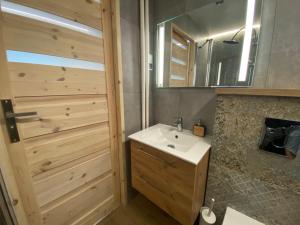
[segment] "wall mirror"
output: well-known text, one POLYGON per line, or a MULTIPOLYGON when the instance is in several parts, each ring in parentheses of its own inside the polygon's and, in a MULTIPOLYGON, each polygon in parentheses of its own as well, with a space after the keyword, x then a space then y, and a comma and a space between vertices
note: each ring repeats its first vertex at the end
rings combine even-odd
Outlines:
POLYGON ((255 67, 256 57, 259 44, 259 38, 261 27, 262 0, 219 0, 189 11, 182 15, 164 22, 157 24, 156 41, 156 62, 155 67, 157 87, 243 87, 252 85, 255 67))

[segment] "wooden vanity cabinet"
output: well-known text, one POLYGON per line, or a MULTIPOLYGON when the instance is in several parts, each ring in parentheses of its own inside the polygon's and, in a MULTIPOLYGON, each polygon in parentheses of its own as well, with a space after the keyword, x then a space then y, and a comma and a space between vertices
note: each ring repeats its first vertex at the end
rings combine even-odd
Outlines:
POLYGON ((209 156, 209 150, 197 165, 192 164, 174 156, 151 147, 136 141, 131 141, 131 160, 132 182, 133 187, 145 196, 151 201, 165 211, 171 216, 184 225, 193 225, 204 202, 205 191, 209 156))

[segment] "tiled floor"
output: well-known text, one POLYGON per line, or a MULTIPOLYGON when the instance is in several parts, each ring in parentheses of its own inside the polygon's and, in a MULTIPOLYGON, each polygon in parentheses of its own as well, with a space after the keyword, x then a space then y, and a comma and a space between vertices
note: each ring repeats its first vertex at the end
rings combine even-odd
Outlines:
POLYGON ((119 208, 97 225, 181 225, 149 201, 146 198, 139 194, 133 199, 129 203, 126 207, 121 207, 119 208))

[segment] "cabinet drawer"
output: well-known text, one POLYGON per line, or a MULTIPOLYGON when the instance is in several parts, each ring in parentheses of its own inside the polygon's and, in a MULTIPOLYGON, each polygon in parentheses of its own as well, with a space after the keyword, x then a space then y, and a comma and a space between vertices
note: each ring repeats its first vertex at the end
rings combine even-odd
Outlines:
POLYGON ((192 208, 195 172, 195 166, 170 155, 140 143, 136 142, 132 142, 131 151, 132 180, 133 186, 152 201, 171 215, 184 224, 189 224, 190 219, 190 212, 192 208))

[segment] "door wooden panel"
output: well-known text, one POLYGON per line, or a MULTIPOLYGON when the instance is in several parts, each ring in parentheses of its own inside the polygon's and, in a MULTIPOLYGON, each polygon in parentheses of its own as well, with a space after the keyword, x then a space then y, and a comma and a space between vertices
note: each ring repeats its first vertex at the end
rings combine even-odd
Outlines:
POLYGON ((60 67, 19 63, 8 63, 13 94, 17 97, 35 96, 66 95, 93 94, 107 94, 105 72, 100 71, 79 69, 60 67))
POLYGON ((188 61, 187 60, 188 54, 188 50, 186 49, 184 49, 178 46, 173 43, 172 48, 172 56, 175 58, 182 60, 184 62, 188 61))
MULTIPOLYGON (((88 213, 87 209, 94 209, 94 207, 110 201, 113 195, 111 187, 113 183, 112 175, 109 175, 104 178, 90 183, 84 186, 74 194, 72 193, 68 196, 67 196, 58 203, 54 201, 54 204, 48 206, 42 209, 43 220, 45 225, 62 224, 73 224, 84 213, 88 213), (68 217, 65 217, 67 213, 68 217)), ((93 224, 92 222, 88 224, 93 224)))
POLYGON ((171 72, 172 74, 180 76, 181 75, 183 77, 184 81, 185 82, 187 70, 187 65, 183 65, 173 62, 171 62, 171 72))
POLYGON ((186 39, 182 34, 177 26, 173 24, 172 34, 172 38, 179 42, 179 43, 187 49, 189 48, 187 47, 189 47, 186 39))
POLYGON ((100 204, 99 204, 86 214, 82 217, 73 222, 72 225, 89 225, 95 223, 93 222, 99 220, 96 218, 103 218, 106 214, 107 216, 107 208, 112 208, 114 203, 113 195, 105 200, 100 204))
POLYGON ((105 96, 92 95, 92 96, 85 95, 81 96, 60 96, 36 97, 16 98, 15 109, 16 112, 25 112, 36 111, 41 119, 22 122, 21 119, 19 125, 21 134, 24 139, 31 138, 36 136, 54 133, 61 131, 108 121, 108 115, 107 100, 105 96))
POLYGON ((4 14, 4 40, 7 49, 20 51, 37 53, 58 56, 69 58, 86 60, 101 63, 105 62, 104 61, 103 39, 94 37, 61 27, 18 16, 8 14, 4 14))
POLYGON ((80 164, 38 181, 35 181, 34 184, 35 192, 37 196, 37 200, 40 206, 42 206, 64 195, 90 181, 111 170, 110 152, 107 152, 95 158, 80 164))
POLYGON ((100 12, 100 4, 93 0, 80 0, 72 1, 71 5, 69 0, 15 0, 11 0, 12 2, 19 3, 26 6, 32 7, 37 9, 55 14, 86 25, 102 30, 102 16, 100 12))
POLYGON ((12 2, 18 3, 70 19, 95 28, 102 31, 103 36, 99 38, 54 25, 15 15, 0 12, 0 45, 6 47, 0 55, 2 64, 6 65, 7 72, 2 74, 0 86, 1 90, 6 90, 5 98, 11 98, 15 112, 37 112, 37 117, 17 118, 17 125, 21 140, 17 143, 8 145, 10 155, 22 201, 29 225, 89 225, 95 223, 109 213, 120 204, 120 183, 118 161, 117 143, 118 137, 116 109, 116 100, 112 41, 111 6, 111 0, 104 0, 100 2, 80 0, 76 1, 68 0, 55 1, 51 0, 16 0, 12 2), (8 62, 4 55, 7 50, 21 51, 61 57, 68 59, 82 60, 104 64, 102 69, 84 69, 36 64, 28 64, 24 62, 8 62))
POLYGON ((170 79, 169 83, 170 87, 182 87, 182 81, 180 80, 170 79))
POLYGON ((45 136, 40 136, 35 138, 27 139, 24 142, 25 150, 32 176, 34 176, 59 167, 67 163, 81 158, 94 153, 100 153, 104 151, 107 151, 110 146, 109 131, 108 123, 102 123, 94 125, 56 133, 45 136))

